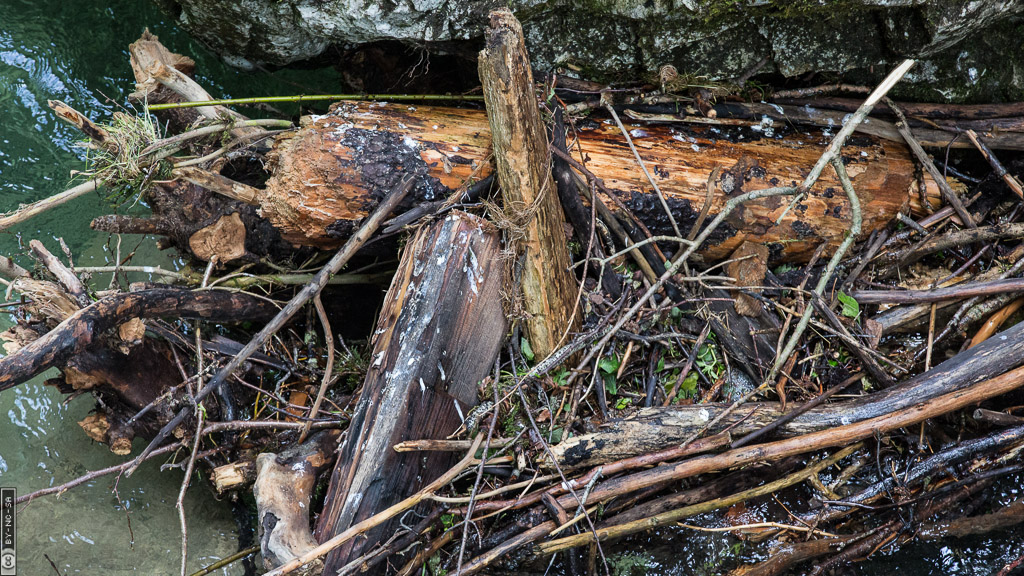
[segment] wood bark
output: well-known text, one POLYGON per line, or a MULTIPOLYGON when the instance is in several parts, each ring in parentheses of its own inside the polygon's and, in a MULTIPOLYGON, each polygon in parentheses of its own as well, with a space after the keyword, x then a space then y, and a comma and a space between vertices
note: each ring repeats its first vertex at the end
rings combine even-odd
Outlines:
MULTIPOLYGON (((780 427, 776 433, 788 437, 811 433, 866 420, 908 408, 944 394, 969 388, 976 383, 999 375, 1024 363, 1024 323, 1020 323, 975 347, 960 353, 930 370, 883 391, 865 395, 855 399, 814 407, 780 427)), ((683 441, 727 408, 729 404, 699 404, 693 405, 642 409, 627 418, 606 423, 600 431, 571 438, 551 448, 556 458, 564 466, 590 466, 663 449, 683 441)), ((727 429, 737 438, 770 423, 783 414, 778 403, 761 402, 741 406, 708 431, 714 433, 727 429)))
POLYGON ((552 176, 548 142, 534 92, 534 83, 521 25, 508 9, 491 11, 486 47, 479 55, 479 70, 491 131, 493 153, 503 200, 504 217, 512 228, 506 232, 521 259, 516 266, 525 316, 524 325, 534 352, 542 359, 557 349, 563 334, 573 329, 575 280, 569 268, 571 261, 562 224, 565 220, 552 176))
MULTIPOLYGON (((447 437, 456 431, 477 401, 477 385, 491 370, 506 330, 500 295, 503 279, 500 238, 494 227, 478 217, 456 211, 444 219, 420 230, 404 248, 400 265, 386 297, 375 334, 370 368, 337 465, 333 472, 316 533, 321 543, 422 488, 445 471, 453 463, 448 453, 397 453, 392 446, 406 440, 447 437)), ((394 521, 376 527, 332 551, 325 560, 325 573, 331 573, 389 538, 397 525, 394 521)))

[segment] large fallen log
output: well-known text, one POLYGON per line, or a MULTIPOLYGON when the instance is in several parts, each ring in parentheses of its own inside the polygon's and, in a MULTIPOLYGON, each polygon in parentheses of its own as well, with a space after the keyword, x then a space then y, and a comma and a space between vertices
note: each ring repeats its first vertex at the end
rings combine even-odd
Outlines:
MULTIPOLYGON (((396 452, 392 446, 405 440, 447 437, 458 430, 477 402, 477 386, 491 371, 506 330, 500 295, 503 279, 500 237, 494 227, 478 217, 457 211, 421 231, 405 247, 400 265, 384 302, 374 339, 371 364, 330 484, 315 535, 322 542, 412 494, 441 475, 453 463, 448 454, 440 453, 429 455, 396 452)), ((376 545, 387 541, 400 525, 395 521, 377 526, 331 552, 325 559, 324 574, 332 574, 376 545)))
MULTIPOLYGON (((271 155, 272 176, 265 189, 256 193, 262 212, 286 240, 298 245, 335 247, 351 221, 364 217, 402 169, 421 177, 414 194, 422 201, 444 197, 471 177, 489 175, 490 130, 483 111, 381 103, 340 102, 326 115, 309 117, 299 131, 279 138, 271 155)), ((709 178, 716 167, 721 169, 714 180, 709 222, 728 198, 753 189, 801 182, 828 142, 820 132, 769 136, 746 127, 669 126, 629 123, 625 125, 665 195, 677 222, 684 231, 693 226, 705 202, 709 178)), ((726 220, 726 225, 711 238, 705 254, 722 259, 745 240, 770 244, 773 257, 807 258, 822 240, 837 246, 849 227, 850 208, 832 169, 824 173, 807 198, 775 225, 788 202, 774 197, 750 202, 726 220)), ((862 203, 865 234, 885 225, 901 210, 922 211, 913 164, 903 145, 856 136, 844 150, 844 159, 862 203)), ((617 200, 629 207, 655 234, 673 232, 660 203, 614 124, 590 122, 579 125, 577 149, 588 158, 587 167, 603 180, 615 199, 601 197, 610 206, 617 200)), ((938 190, 927 180, 927 198, 937 202, 938 190)))

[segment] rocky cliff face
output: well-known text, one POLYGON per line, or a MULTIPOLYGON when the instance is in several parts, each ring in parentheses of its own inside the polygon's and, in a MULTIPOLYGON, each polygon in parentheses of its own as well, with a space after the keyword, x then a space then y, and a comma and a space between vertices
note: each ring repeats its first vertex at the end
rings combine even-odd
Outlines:
POLYGON ((870 84, 905 56, 921 59, 897 96, 956 101, 1020 99, 1024 94, 1024 2, 1017 0, 553 0, 238 0, 154 0, 178 20, 179 24, 237 66, 282 65, 321 57, 331 47, 346 49, 383 41, 400 41, 436 52, 474 54, 480 47, 489 9, 509 3, 523 23, 535 68, 542 70, 560 67, 593 79, 649 77, 663 65, 672 63, 681 73, 723 82, 741 77, 765 61, 759 72, 794 77, 810 72, 824 73, 820 80, 842 78, 870 84))

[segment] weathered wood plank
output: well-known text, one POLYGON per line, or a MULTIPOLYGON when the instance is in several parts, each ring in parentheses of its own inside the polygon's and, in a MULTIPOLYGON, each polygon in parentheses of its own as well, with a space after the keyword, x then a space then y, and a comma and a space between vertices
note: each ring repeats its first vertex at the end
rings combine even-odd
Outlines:
MULTIPOLYGON (((462 418, 477 402, 477 385, 490 372, 507 328, 499 294, 503 281, 500 238, 495 228, 480 218, 455 211, 446 218, 420 230, 404 248, 400 265, 384 302, 376 330, 370 368, 335 469, 315 535, 322 542, 409 495, 441 475, 452 463, 450 454, 397 453, 392 446, 406 440, 447 437, 460 427, 462 418)), ((379 526, 335 550, 326 557, 325 573, 330 573, 390 537, 396 523, 379 526)))

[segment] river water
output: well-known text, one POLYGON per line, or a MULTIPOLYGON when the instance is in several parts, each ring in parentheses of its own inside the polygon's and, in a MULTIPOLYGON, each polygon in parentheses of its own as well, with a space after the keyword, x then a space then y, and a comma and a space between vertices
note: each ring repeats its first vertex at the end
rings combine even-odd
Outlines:
MULTIPOLYGON (((197 59, 198 80, 217 97, 307 93, 336 87, 337 74, 331 71, 241 73, 224 65, 185 34, 175 29, 151 3, 142 1, 0 0, 0 213, 66 189, 71 170, 83 169, 83 151, 74 145, 82 138, 74 129, 57 121, 46 106, 49 99, 60 99, 94 119, 105 121, 118 106, 126 106, 133 84, 126 48, 147 26, 171 49, 197 59)), ((57 496, 50 496, 30 502, 19 514, 19 574, 53 574, 50 560, 63 574, 179 574, 180 531, 175 502, 182 479, 181 470, 159 471, 159 465, 149 462, 130 478, 105 477, 57 496)), ((76 424, 94 407, 88 394, 64 404, 64 397, 39 379, 0 394, 0 486, 14 486, 20 494, 70 481, 88 471, 116 464, 123 460, 89 439, 76 424)), ((37 238, 59 255, 58 237, 63 238, 80 266, 107 265, 115 241, 88 229, 91 217, 109 211, 97 193, 40 216, 12 230, 0 232, 0 253, 16 257, 24 266, 32 266, 21 246, 37 238)), ((205 479, 194 481, 186 499, 189 539, 189 573, 239 551, 238 532, 229 505, 213 497, 205 479)), ((141 246, 138 262, 175 266, 169 256, 158 254, 149 240, 141 246)), ((140 238, 125 237, 121 248, 126 252, 137 245, 140 238)), ((243 574, 240 562, 215 574, 243 574)), ((11 319, 0 313, 0 330, 6 329, 11 319)))

